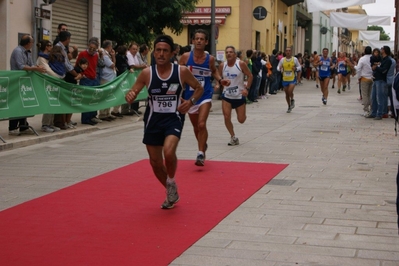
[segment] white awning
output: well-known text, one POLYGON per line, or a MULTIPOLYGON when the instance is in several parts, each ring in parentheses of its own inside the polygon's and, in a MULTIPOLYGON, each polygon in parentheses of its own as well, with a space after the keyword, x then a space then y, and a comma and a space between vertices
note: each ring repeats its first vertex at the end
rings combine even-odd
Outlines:
POLYGON ((387 46, 391 48, 391 51, 395 50, 394 49, 394 41, 383 41, 369 40, 367 41, 363 41, 363 46, 370 46, 372 49, 377 48, 379 49, 384 46, 387 46))
POLYGON ((359 40, 379 40, 380 38, 380 31, 359 31, 359 40))
POLYGON ((335 12, 331 12, 330 15, 330 26, 331 26, 354 29, 366 30, 368 25, 368 17, 367 15, 355 14, 347 13, 335 12))
POLYGON ((333 10, 352 6, 368 4, 377 2, 374 0, 306 0, 308 11, 310 13, 317 11, 333 10))
POLYGON ((369 16, 368 23, 370 25, 378 25, 376 26, 385 25, 391 25, 391 17, 389 16, 369 16))

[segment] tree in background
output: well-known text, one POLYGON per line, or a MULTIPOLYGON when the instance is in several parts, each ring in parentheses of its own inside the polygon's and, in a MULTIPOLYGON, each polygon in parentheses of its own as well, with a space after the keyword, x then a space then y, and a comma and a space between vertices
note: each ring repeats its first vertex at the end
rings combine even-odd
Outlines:
POLYGON ((389 35, 385 33, 385 31, 382 27, 373 25, 374 26, 369 26, 368 25, 367 30, 374 31, 380 31, 380 41, 388 41, 390 40, 390 36, 389 35))
POLYGON ((200 0, 102 0, 101 7, 101 40, 107 39, 112 40, 120 44, 126 44, 132 41, 142 44, 144 43, 149 44, 154 40, 156 36, 163 33, 164 28, 169 28, 173 34, 179 34, 183 31, 183 26, 180 21, 184 12, 194 11, 195 6, 200 0))

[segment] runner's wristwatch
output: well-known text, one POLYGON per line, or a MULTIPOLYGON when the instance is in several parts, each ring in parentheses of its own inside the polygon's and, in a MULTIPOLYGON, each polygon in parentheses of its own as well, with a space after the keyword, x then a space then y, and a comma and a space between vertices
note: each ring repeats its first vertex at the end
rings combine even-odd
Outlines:
POLYGON ((197 101, 196 100, 195 98, 191 98, 190 100, 193 105, 195 105, 197 101))

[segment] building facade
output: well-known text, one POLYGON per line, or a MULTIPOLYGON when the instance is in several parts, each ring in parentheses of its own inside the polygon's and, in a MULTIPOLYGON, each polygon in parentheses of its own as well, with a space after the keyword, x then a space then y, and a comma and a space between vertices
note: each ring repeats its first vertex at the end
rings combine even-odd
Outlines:
MULTIPOLYGON (((305 42, 304 31, 300 33, 301 38, 295 39, 298 35, 297 30, 297 24, 293 15, 294 5, 304 2, 295 0, 238 0, 234 1, 226 0, 218 0, 215 9, 216 52, 222 54, 226 46, 233 45, 239 50, 245 51, 249 49, 254 49, 262 51, 270 54, 274 48, 282 52, 287 46, 294 47, 296 42, 300 42, 303 48, 305 42)), ((202 28, 211 32, 211 0, 203 0, 194 12, 185 14, 185 17, 182 21, 184 28, 183 32, 179 35, 175 35, 165 28, 165 33, 171 35, 174 39, 174 41, 182 46, 190 45, 193 33, 197 28, 202 28)), ((205 48, 210 52, 210 47, 205 48)))
MULTIPOLYGON (((72 36, 71 44, 78 46, 79 50, 85 49, 89 38, 93 36, 101 38, 101 0, 59 0, 49 5, 45 5, 44 1, 36 0, 29 1, 9 0, 0 0, 0 35, 4 37, 0 39, 0 44, 3 49, 0 50, 0 70, 10 70, 9 59, 13 50, 19 43, 21 36, 25 34, 29 34, 33 36, 36 43, 42 39, 54 40, 57 34, 57 27, 59 23, 63 23, 67 24, 72 36)), ((35 59, 37 53, 37 49, 34 45, 33 54, 35 59)))

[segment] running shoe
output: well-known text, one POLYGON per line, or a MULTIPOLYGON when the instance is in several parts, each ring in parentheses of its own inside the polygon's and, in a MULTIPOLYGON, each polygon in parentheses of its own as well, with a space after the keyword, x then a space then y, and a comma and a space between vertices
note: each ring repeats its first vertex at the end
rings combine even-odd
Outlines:
POLYGON ((177 190, 177 186, 175 182, 174 181, 172 182, 167 182, 166 184, 166 188, 167 200, 168 202, 173 204, 177 202, 179 200, 179 196, 177 190))
POLYGON ((228 146, 232 146, 239 145, 239 139, 235 137, 232 137, 229 143, 228 142, 228 146))
POLYGON ((167 197, 161 206, 161 209, 172 209, 174 206, 179 200, 179 196, 177 192, 177 187, 175 183, 173 182, 172 184, 168 184, 167 182, 167 197))
POLYGON ((338 89, 337 92, 339 94, 342 92, 340 91, 342 90, 338 89))
POLYGON ((316 84, 316 88, 319 88, 319 86, 320 85, 316 84))
POLYGON ((343 85, 343 87, 342 91, 345 92, 346 88, 346 85, 343 85))
POLYGON ((332 89, 334 89, 334 85, 332 85, 332 89))
POLYGON ((295 106, 295 101, 296 100, 292 99, 291 100, 290 108, 293 109, 295 106))
POLYGON ((165 201, 162 203, 161 208, 162 209, 170 209, 174 208, 175 203, 177 203, 177 202, 179 199, 177 201, 173 203, 169 202, 166 198, 165 201))
POLYGON ((200 166, 204 166, 205 162, 204 164, 205 158, 203 154, 198 154, 196 160, 195 165, 200 166))
POLYGON ((287 111, 287 113, 289 113, 293 110, 289 107, 287 111))

